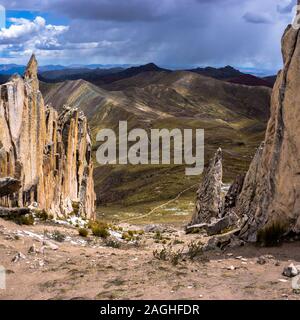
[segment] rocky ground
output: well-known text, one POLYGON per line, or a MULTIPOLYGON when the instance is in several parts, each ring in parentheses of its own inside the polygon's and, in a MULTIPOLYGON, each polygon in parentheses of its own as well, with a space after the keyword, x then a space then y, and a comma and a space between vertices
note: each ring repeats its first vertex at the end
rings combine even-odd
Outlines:
MULTIPOLYGON (((236 248, 228 248, 224 251, 216 251, 203 252, 199 251, 197 245, 199 241, 206 242, 206 237, 198 234, 186 235, 182 229, 171 227, 144 226, 145 233, 139 236, 139 241, 125 241, 121 239, 119 232, 114 231, 109 239, 105 240, 90 235, 86 238, 80 237, 76 228, 65 225, 39 223, 33 226, 19 226, 13 222, 0 219, 0 264, 6 268, 6 290, 0 290, 0 299, 300 299, 300 295, 293 291, 291 284, 292 279, 282 275, 283 269, 291 263, 300 264, 300 242, 286 243, 278 247, 264 248, 250 245, 236 248)), ((124 230, 136 230, 142 228, 132 225, 123 225, 124 230)))

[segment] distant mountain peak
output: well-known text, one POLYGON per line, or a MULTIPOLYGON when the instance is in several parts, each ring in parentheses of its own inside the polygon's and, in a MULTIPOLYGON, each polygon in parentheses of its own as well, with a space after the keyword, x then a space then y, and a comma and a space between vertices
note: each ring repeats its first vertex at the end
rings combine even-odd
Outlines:
POLYGON ((150 63, 149 63, 142 65, 129 68, 128 70, 133 70, 146 71, 144 72, 149 71, 165 71, 166 69, 161 68, 154 63, 152 62, 150 63))
POLYGON ((229 65, 227 65, 227 66, 219 68, 211 67, 207 67, 203 68, 199 67, 194 69, 188 70, 189 71, 197 73, 206 76, 221 80, 225 80, 236 77, 241 76, 243 73, 233 67, 229 65))
POLYGON ((155 63, 151 62, 149 63, 144 65, 144 67, 158 68, 159 68, 155 63))
MULTIPOLYGON (((225 70, 236 70, 236 71, 239 71, 239 70, 229 65, 226 65, 223 69, 225 69, 225 70)), ((222 69, 222 68, 221 69, 222 69)))

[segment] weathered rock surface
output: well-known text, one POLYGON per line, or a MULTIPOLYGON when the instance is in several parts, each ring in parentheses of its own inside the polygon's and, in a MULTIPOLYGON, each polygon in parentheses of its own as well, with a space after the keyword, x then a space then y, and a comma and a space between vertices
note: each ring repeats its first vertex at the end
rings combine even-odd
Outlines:
POLYGON ((222 193, 222 150, 219 148, 204 173, 202 182, 197 192, 196 207, 194 215, 190 224, 186 228, 186 232, 189 233, 201 232, 203 229, 210 236, 215 235, 229 231, 229 229, 236 228, 239 222, 239 218, 232 209, 235 203, 237 197, 242 187, 243 179, 241 175, 230 188, 227 193, 224 201, 222 193))
POLYGON ((208 236, 216 235, 221 233, 225 231, 234 224, 229 215, 228 216, 218 219, 216 219, 209 224, 205 223, 190 225, 186 227, 186 233, 197 233, 202 231, 206 232, 208 236))
POLYGON ((21 208, 16 207, 12 208, 0 207, 0 217, 4 217, 17 216, 29 214, 31 212, 29 208, 25 208, 19 207, 21 208))
POLYGON ((226 216, 226 217, 219 219, 212 223, 208 225, 206 231, 209 236, 214 235, 221 233, 231 226, 232 224, 229 216, 226 216))
POLYGON ((244 181, 245 175, 238 175, 234 182, 230 187, 225 197, 224 204, 222 210, 222 216, 228 215, 229 212, 233 215, 237 215, 234 211, 238 197, 242 190, 244 181))
POLYGON ((235 211, 243 218, 244 222, 240 235, 241 238, 247 241, 256 241, 260 235, 267 234, 271 237, 270 232, 286 234, 292 231, 296 233, 300 233, 300 112, 300 32, 288 25, 282 40, 282 48, 284 67, 278 75, 273 91, 271 102, 271 115, 268 125, 264 142, 258 150, 252 162, 245 178, 242 190, 236 202, 235 211))
POLYGON ((20 180, 9 177, 4 177, 6 178, 0 178, 0 197, 6 196, 16 192, 21 188, 21 184, 20 180))
MULTIPOLYGON (((239 238, 245 241, 254 242, 258 240, 273 243, 281 237, 291 232, 300 234, 300 104, 300 31, 288 25, 282 39, 282 49, 284 68, 278 74, 271 98, 271 114, 264 141, 258 149, 244 179, 240 177, 234 182, 225 198, 221 216, 226 217, 236 218, 240 227, 239 238)), ((220 199, 218 186, 221 182, 219 165, 215 165, 212 161, 205 175, 203 183, 198 192, 196 212, 191 223, 205 223, 212 217, 216 216, 220 208, 218 204, 220 199)), ((214 161, 218 163, 216 155, 214 161)))
POLYGON ((282 274, 287 277, 293 277, 297 276, 300 272, 300 266, 295 266, 292 262, 288 267, 284 268, 283 272, 282 274))
POLYGON ((91 154, 91 141, 87 121, 84 115, 76 109, 65 108, 60 116, 53 108, 44 105, 43 98, 39 90, 39 84, 37 76, 37 61, 32 55, 23 78, 15 76, 7 83, 0 86, 0 177, 13 177, 21 182, 20 190, 12 194, 0 198, 0 205, 7 207, 21 207, 28 206, 33 202, 37 202, 39 209, 43 209, 55 216, 65 216, 73 212, 89 218, 94 218, 94 206, 95 198, 93 176, 93 166, 91 154))
POLYGON ((215 155, 210 161, 209 166, 205 170, 203 174, 203 179, 197 192, 196 205, 195 211, 191 221, 190 225, 205 223, 210 224, 212 219, 216 219, 220 217, 222 206, 221 188, 222 184, 222 150, 218 149, 215 155))
POLYGON ((216 235, 210 238, 207 243, 203 248, 204 251, 208 251, 218 249, 223 249, 226 247, 232 247, 244 245, 242 244, 245 243, 236 236, 240 229, 236 229, 220 235, 216 235))

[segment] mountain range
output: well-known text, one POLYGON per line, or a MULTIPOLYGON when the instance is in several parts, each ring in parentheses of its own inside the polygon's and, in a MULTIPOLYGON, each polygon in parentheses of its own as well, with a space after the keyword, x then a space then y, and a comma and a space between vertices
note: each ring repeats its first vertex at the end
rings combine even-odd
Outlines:
MULTIPOLYGON (((67 80, 77 80, 82 79, 90 82, 96 85, 100 85, 113 82, 133 76, 146 71, 158 71, 175 72, 172 70, 159 67, 153 63, 138 66, 118 65, 100 65, 96 64, 92 65, 73 65, 69 66, 55 65, 50 65, 39 67, 39 79, 44 82, 51 82, 55 83, 67 80)), ((263 77, 259 77, 252 74, 244 73, 230 66, 219 68, 208 67, 204 68, 197 68, 186 70, 192 72, 202 75, 225 81, 252 86, 262 86, 273 87, 275 76, 263 77)), ((0 83, 4 83, 13 73, 24 74, 25 66, 13 64, 6 65, 0 65, 0 83)))
MULTIPOLYGON (((128 129, 141 128, 148 130, 152 128, 205 129, 205 161, 209 159, 217 147, 221 146, 224 152, 225 170, 225 181, 230 181, 238 174, 246 170, 255 151, 263 138, 269 113, 270 96, 274 78, 261 78, 246 74, 229 66, 222 68, 197 68, 188 70, 176 71, 159 67, 153 63, 126 68, 114 67, 105 69, 97 67, 93 69, 81 66, 74 66, 66 68, 62 66, 50 66, 39 68, 40 87, 46 103, 61 111, 64 105, 80 108, 86 115, 90 124, 94 155, 99 145, 95 140, 97 132, 104 128, 112 128, 117 132, 119 121, 128 120, 128 129)), ((185 176, 185 166, 181 165, 101 166, 96 163, 94 172, 97 203, 100 208, 120 206, 146 210, 156 204, 174 197, 184 189, 189 188, 198 183, 199 176, 185 176)), ((21 66, 11 65, 0 68, 5 74, 0 77, 0 81, 6 81, 10 77, 9 72, 16 71, 21 66)), ((186 195, 188 201, 194 197, 192 188, 186 195)))
MULTIPOLYGON (((60 109, 65 105, 73 107, 79 107, 87 116, 89 123, 95 152, 100 144, 94 140, 99 129, 110 128, 117 132, 119 120, 128 120, 128 129, 141 128, 148 130, 152 128, 181 129, 189 128, 193 129, 200 128, 205 129, 205 156, 206 162, 219 145, 224 150, 225 166, 225 181, 231 181, 237 174, 246 170, 253 155, 263 136, 269 114, 269 106, 271 89, 266 86, 251 86, 236 84, 206 76, 193 71, 173 71, 157 67, 154 63, 139 67, 132 67, 122 71, 107 75, 103 74, 89 81, 81 79, 56 82, 41 82, 41 89, 46 103, 60 109)), ((102 211, 106 207, 116 207, 120 206, 134 208, 138 211, 152 207, 156 203, 173 198, 184 189, 189 188, 198 183, 199 176, 185 176, 185 165, 146 165, 134 166, 126 165, 105 166, 95 163, 95 188, 97 195, 97 204, 102 211)), ((187 195, 187 199, 192 199, 194 194, 192 189, 187 195)))

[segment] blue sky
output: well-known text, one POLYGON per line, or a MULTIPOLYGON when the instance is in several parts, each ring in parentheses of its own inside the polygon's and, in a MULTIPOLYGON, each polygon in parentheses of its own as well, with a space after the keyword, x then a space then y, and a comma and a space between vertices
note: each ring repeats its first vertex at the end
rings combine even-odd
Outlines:
POLYGON ((295 0, 145 0, 50 0, 26 0, 20 1, 0 0, 0 4, 7 8, 6 28, 0 30, 0 63, 26 63, 31 53, 35 52, 41 65, 46 64, 90 64, 94 63, 107 64, 140 64, 152 62, 162 66, 185 67, 213 65, 217 66, 232 65, 238 67, 274 70, 280 69, 282 62, 280 48, 280 39, 287 24, 291 22, 295 0))
POLYGON ((16 10, 6 10, 6 27, 9 28, 13 23, 9 20, 12 18, 23 18, 31 20, 35 20, 35 17, 40 16, 44 18, 47 22, 49 24, 59 25, 63 24, 64 25, 68 25, 69 23, 69 19, 65 18, 67 17, 60 16, 57 14, 42 12, 36 11, 16 10))

